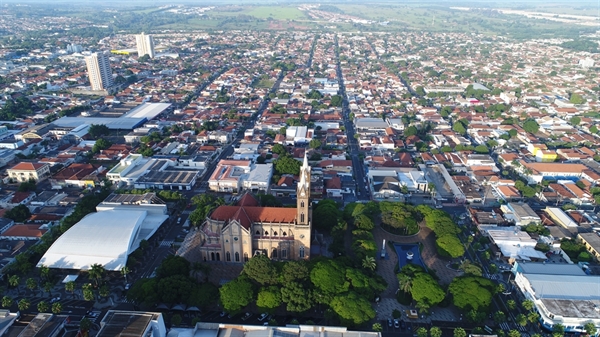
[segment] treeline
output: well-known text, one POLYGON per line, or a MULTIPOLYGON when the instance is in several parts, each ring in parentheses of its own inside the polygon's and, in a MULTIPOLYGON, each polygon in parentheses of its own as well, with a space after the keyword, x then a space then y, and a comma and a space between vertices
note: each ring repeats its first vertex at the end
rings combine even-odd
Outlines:
POLYGON ((598 42, 587 39, 578 39, 571 41, 563 42, 560 46, 564 48, 576 51, 581 51, 585 52, 596 53, 600 52, 598 48, 598 42))

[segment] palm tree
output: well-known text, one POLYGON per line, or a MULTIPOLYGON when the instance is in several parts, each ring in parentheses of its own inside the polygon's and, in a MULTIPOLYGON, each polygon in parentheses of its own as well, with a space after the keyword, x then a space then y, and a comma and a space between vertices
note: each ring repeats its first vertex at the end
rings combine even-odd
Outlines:
POLYGON ((415 306, 421 314, 422 313, 426 313, 429 311, 430 307, 430 305, 425 302, 418 302, 415 306))
POLYGON ((48 312, 49 306, 48 302, 42 301, 37 304, 37 306, 38 312, 43 313, 48 312))
POLYGON ((39 268, 40 277, 43 279, 49 279, 50 273, 50 269, 48 266, 42 265, 39 268))
POLYGON ((87 317, 83 317, 85 318, 81 319, 79 329, 82 334, 83 337, 87 337, 89 335, 89 331, 92 325, 92 322, 87 317))
POLYGON ((109 289, 108 285, 104 285, 100 287, 99 291, 99 295, 102 297, 108 297, 110 294, 110 287, 109 289))
POLYGON ((410 293, 412 288, 412 277, 408 275, 404 274, 400 274, 398 277, 399 281, 399 289, 404 292, 406 293, 410 293))
POLYGON ((454 337, 466 337, 467 335, 464 329, 460 327, 454 329, 453 334, 454 337))
POLYGON ((533 309, 534 305, 533 301, 529 300, 525 300, 522 302, 522 306, 525 310, 530 311, 533 309))
POLYGON ((93 301, 94 299, 94 294, 92 290, 90 289, 84 289, 83 292, 83 297, 85 301, 93 301))
POLYGON ((126 266, 125 266, 121 268, 121 273, 125 279, 125 280, 127 284, 127 275, 132 271, 126 266))
POLYGON ((59 302, 55 302, 52 306, 52 313, 56 314, 60 314, 58 313, 62 312, 62 306, 59 302))
POLYGON ((75 288, 75 282, 73 281, 67 281, 69 282, 65 283, 65 290, 73 295, 75 288))
POLYGON ((12 306, 13 302, 14 302, 12 298, 8 296, 4 296, 2 299, 2 307, 7 308, 11 306, 12 306))
POLYGON ((21 299, 18 303, 18 307, 20 311, 24 311, 30 308, 30 304, 29 300, 25 299, 21 299))
POLYGON ((374 257, 370 256, 367 256, 363 259, 362 263, 362 267, 369 270, 374 271, 377 267, 376 261, 374 257))
POLYGON ((100 279, 104 276, 105 271, 104 267, 100 264, 93 264, 88 271, 88 273, 89 277, 95 281, 97 288, 99 285, 99 279, 100 279))
POLYGON ((11 287, 18 287, 20 280, 18 276, 17 275, 13 275, 9 277, 8 282, 11 287))
POLYGON ((35 279, 31 278, 28 278, 26 281, 26 287, 33 292, 37 287, 37 283, 35 279))
POLYGON ((441 337, 442 335, 442 330, 438 327, 434 327, 436 326, 432 327, 431 327, 429 332, 431 337, 441 337))
POLYGON ((54 285, 52 282, 48 281, 49 282, 45 282, 43 288, 44 286, 44 291, 48 292, 49 296, 51 296, 51 292, 54 285))

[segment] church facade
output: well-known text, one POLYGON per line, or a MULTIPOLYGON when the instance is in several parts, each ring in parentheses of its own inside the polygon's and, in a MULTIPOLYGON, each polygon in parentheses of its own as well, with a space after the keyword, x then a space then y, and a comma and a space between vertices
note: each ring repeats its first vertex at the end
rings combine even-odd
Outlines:
POLYGON ((305 156, 303 165, 300 170, 300 177, 297 187, 297 203, 296 208, 277 207, 261 207, 258 201, 250 194, 243 195, 235 205, 226 205, 220 206, 213 211, 199 228, 191 233, 195 244, 177 254, 184 256, 189 254, 195 256, 195 260, 206 261, 218 261, 236 263, 243 263, 253 256, 263 254, 275 260, 301 260, 310 258, 311 240, 311 232, 310 179, 311 169, 305 156))

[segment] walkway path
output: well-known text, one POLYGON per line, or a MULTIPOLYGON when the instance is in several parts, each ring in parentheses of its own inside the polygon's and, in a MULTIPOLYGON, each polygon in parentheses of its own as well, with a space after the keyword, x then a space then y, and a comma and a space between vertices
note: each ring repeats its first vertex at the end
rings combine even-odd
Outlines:
MULTIPOLYGON (((429 228, 423 227, 417 235, 408 237, 391 234, 382 230, 379 225, 374 231, 374 237, 377 244, 380 248, 384 238, 386 241, 386 259, 381 259, 377 260, 377 272, 388 282, 388 288, 382 293, 380 302, 377 306, 377 320, 384 320, 392 317, 392 311, 395 309, 402 311, 416 308, 403 305, 397 302, 395 294, 398 289, 398 281, 394 270, 398 263, 398 258, 394 249, 389 246, 387 242, 406 243, 422 243, 423 247, 421 255, 424 263, 431 270, 435 270, 441 284, 447 285, 456 277, 461 274, 446 267, 447 261, 438 258, 436 254, 435 239, 435 235, 429 228)), ((429 316, 417 319, 409 320, 415 322, 429 322, 432 320, 438 320, 451 321, 460 319, 460 314, 453 308, 434 308, 429 316)), ((403 314, 404 319, 408 321, 405 314, 403 314)))

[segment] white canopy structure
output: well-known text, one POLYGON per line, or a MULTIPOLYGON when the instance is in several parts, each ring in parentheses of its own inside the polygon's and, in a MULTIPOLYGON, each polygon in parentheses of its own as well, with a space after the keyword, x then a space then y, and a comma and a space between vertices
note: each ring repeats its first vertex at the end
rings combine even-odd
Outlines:
POLYGON ((136 210, 126 206, 121 209, 119 207, 102 209, 99 207, 98 212, 89 214, 58 238, 38 263, 38 267, 44 265, 50 268, 66 269, 87 270, 94 264, 100 264, 108 271, 117 271, 126 265, 128 255, 137 249, 141 240, 150 238, 159 227, 169 217, 161 212, 154 212, 138 206, 136 210))

